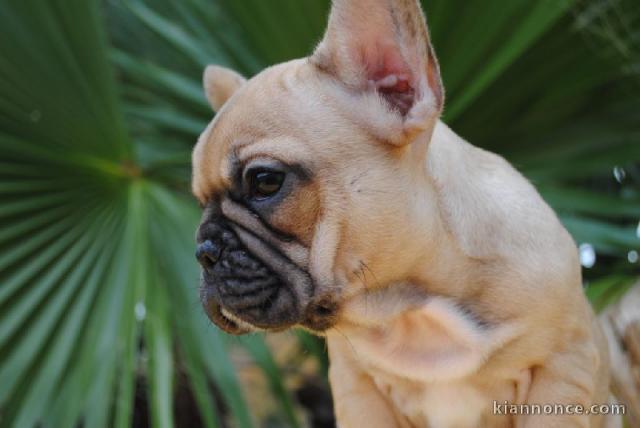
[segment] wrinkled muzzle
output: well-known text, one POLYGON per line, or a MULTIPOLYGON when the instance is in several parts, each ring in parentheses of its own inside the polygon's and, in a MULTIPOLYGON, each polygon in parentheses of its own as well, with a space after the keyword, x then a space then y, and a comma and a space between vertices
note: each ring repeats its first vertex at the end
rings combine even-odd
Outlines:
POLYGON ((200 293, 201 302, 210 320, 228 333, 241 334, 257 329, 281 330, 296 324, 304 325, 315 330, 327 329, 332 310, 324 302, 322 308, 312 302, 314 288, 310 275, 289 259, 273 245, 264 241, 250 230, 223 215, 219 207, 210 204, 205 211, 202 222, 198 230, 196 256, 202 267, 200 293))

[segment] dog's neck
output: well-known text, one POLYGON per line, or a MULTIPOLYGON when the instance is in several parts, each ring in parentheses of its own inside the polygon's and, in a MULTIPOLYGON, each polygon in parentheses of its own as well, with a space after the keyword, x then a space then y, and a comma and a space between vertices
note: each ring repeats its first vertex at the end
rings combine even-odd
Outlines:
POLYGON ((411 157, 416 161, 414 174, 420 182, 415 188, 422 191, 421 197, 412 199, 412 208, 418 221, 416 229, 421 228, 426 232, 425 243, 421 256, 409 276, 423 289, 432 294, 443 294, 459 297, 464 288, 461 283, 459 291, 451 279, 457 278, 461 269, 474 264, 462 249, 451 229, 450 216, 443 201, 446 196, 443 181, 443 174, 453 175, 465 173, 465 163, 463 159, 465 150, 471 146, 439 120, 431 136, 423 136, 413 143, 411 157))
MULTIPOLYGON (((442 123, 439 123, 430 142, 422 141, 427 147, 422 167, 414 169, 416 180, 424 180, 418 188, 424 192, 412 199, 412 218, 416 219, 415 227, 425 228, 418 233, 428 238, 423 251, 403 283, 393 283, 361 293, 348 300, 344 309, 344 321, 327 335, 338 334, 348 339, 354 352, 362 357, 362 362, 371 373, 382 372, 420 383, 459 378, 476 371, 491 352, 514 335, 517 328, 509 324, 491 324, 492 318, 474 306, 478 292, 482 287, 482 269, 486 268, 487 259, 478 258, 469 253, 455 228, 455 215, 447 208, 449 192, 456 190, 456 185, 476 179, 470 172, 471 157, 483 156, 480 150, 472 147, 442 123), (452 176, 469 173, 451 187, 452 176)), ((459 203, 457 209, 462 210, 467 205, 459 203)))
POLYGON ((417 250, 419 256, 404 277, 411 278, 408 284, 389 284, 382 287, 369 289, 351 299, 349 308, 346 312, 351 314, 350 322, 363 326, 374 327, 387 324, 397 317, 422 305, 428 298, 434 296, 460 298, 467 288, 464 280, 456 281, 461 269, 472 263, 463 252, 448 228, 447 217, 441 204, 441 191, 438 176, 442 168, 453 168, 454 165, 436 165, 440 162, 451 163, 456 151, 461 150, 466 143, 444 124, 439 121, 432 136, 422 136, 412 143, 411 152, 407 154, 407 162, 411 164, 413 176, 416 181, 414 188, 422 190, 420 194, 413 195, 409 209, 415 222, 414 228, 416 235, 422 235, 423 244, 417 250))

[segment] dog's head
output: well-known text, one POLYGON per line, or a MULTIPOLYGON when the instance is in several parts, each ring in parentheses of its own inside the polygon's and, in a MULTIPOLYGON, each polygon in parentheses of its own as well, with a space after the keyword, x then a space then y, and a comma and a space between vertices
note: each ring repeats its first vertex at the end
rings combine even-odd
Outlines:
POLYGON ((193 191, 205 209, 197 235, 197 257, 202 265, 201 298, 210 319, 228 332, 241 333, 255 329, 280 329, 299 324, 320 333, 340 320, 342 302, 368 288, 406 279, 426 240, 413 227, 425 221, 409 207, 422 203, 412 190, 429 140, 442 108, 443 92, 437 63, 430 42, 424 17, 417 0, 334 0, 325 37, 311 56, 268 68, 248 81, 231 70, 210 65, 205 72, 204 83, 209 101, 217 114, 200 138, 193 152, 193 191))

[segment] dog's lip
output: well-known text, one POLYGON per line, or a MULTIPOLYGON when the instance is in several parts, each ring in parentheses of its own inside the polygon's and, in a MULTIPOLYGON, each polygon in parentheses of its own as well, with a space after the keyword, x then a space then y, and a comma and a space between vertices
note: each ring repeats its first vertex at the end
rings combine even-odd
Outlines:
POLYGON ((220 307, 220 315, 228 322, 233 324, 240 330, 247 332, 251 332, 260 330, 259 328, 246 321, 239 317, 233 314, 223 307, 220 307))
POLYGON ((256 329, 251 328, 249 323, 242 322, 238 322, 225 314, 220 304, 212 300, 208 300, 206 306, 206 313, 210 321, 229 334, 238 335, 249 333, 256 329))
POLYGON ((335 318, 333 320, 329 319, 319 325, 316 319, 315 323, 309 318, 302 319, 297 322, 289 323, 284 323, 280 325, 267 325, 263 326, 243 320, 240 316, 232 313, 227 309, 216 301, 210 300, 206 306, 206 312, 211 322, 226 332, 233 335, 242 335, 257 332, 281 332, 295 326, 299 326, 318 334, 322 334, 333 327, 336 321, 335 318))
POLYGON ((258 323, 246 321, 240 316, 233 313, 227 309, 220 303, 213 298, 207 299, 204 307, 206 315, 212 323, 220 328, 227 333, 235 335, 241 335, 249 333, 262 331, 277 332, 286 330, 296 325, 296 322, 290 323, 284 323, 280 325, 261 325, 258 323))

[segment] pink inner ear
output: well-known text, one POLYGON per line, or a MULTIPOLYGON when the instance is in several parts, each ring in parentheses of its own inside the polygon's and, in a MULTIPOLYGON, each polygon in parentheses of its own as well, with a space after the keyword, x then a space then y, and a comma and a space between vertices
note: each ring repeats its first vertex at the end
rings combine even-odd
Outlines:
POLYGON ((412 76, 409 68, 396 46, 392 43, 378 42, 368 46, 364 46, 361 52, 361 57, 366 74, 368 87, 374 89, 389 103, 391 107, 399 111, 403 116, 406 115, 413 105, 415 98, 415 91, 412 76))

